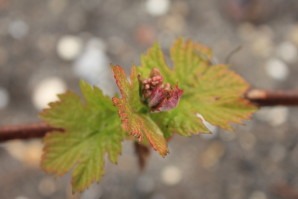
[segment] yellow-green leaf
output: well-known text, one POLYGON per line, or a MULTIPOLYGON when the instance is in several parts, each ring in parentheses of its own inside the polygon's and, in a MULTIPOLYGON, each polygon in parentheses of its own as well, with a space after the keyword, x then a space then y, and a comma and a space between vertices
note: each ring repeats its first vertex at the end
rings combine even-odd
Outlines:
POLYGON ((249 85, 244 79, 224 65, 212 65, 212 51, 207 47, 201 44, 193 42, 189 40, 186 41, 180 38, 173 45, 171 49, 171 58, 174 66, 169 66, 165 61, 165 56, 158 45, 153 46, 142 58, 141 65, 137 70, 142 74, 148 74, 148 68, 156 67, 160 70, 165 80, 171 83, 178 83, 179 87, 184 91, 180 103, 175 109, 165 113, 158 113, 152 117, 153 119, 164 132, 164 134, 168 136, 175 132, 186 136, 199 133, 207 133, 208 131, 201 120, 195 115, 199 112, 208 122, 224 129, 230 130, 233 123, 240 123, 249 118, 252 113, 256 110, 256 107, 243 98, 244 92, 248 89, 249 85))
POLYGON ((121 151, 121 143, 125 135, 121 129, 120 120, 118 119, 116 107, 115 109, 110 98, 103 95, 99 89, 91 86, 85 82, 81 82, 80 86, 84 97, 84 101, 77 95, 71 92, 59 95, 59 102, 50 103, 50 108, 46 109, 41 113, 41 117, 51 126, 56 127, 63 128, 66 132, 54 132, 47 134, 44 140, 44 148, 41 166, 47 172, 58 175, 63 175, 69 171, 72 171, 72 183, 73 191, 82 191, 88 187, 93 182, 99 181, 104 173, 104 155, 107 154, 111 162, 117 163, 117 159, 121 151))

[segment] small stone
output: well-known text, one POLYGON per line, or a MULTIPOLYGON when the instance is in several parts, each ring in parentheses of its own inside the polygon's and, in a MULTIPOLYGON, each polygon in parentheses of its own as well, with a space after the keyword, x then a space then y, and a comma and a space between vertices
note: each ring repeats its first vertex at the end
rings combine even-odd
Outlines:
POLYGON ((250 41, 252 40, 255 34, 256 30, 254 25, 250 23, 246 22, 247 23, 243 23, 239 24, 237 31, 238 34, 243 40, 250 41))
POLYGON ((177 184, 181 182, 182 178, 182 174, 180 169, 178 167, 174 166, 170 165, 172 166, 168 166, 163 169, 161 175, 162 181, 167 185, 172 186, 177 184))
POLYGON ((243 149, 248 151, 254 149, 255 143, 256 143, 256 139, 254 135, 251 133, 241 133, 239 136, 239 143, 240 145, 243 149))
POLYGON ((286 41, 280 44, 277 49, 277 53, 279 57, 288 63, 294 63, 297 59, 297 50, 296 46, 293 43, 286 41))
POLYGON ((149 14, 153 16, 159 16, 163 15, 167 13, 170 7, 170 0, 147 0, 146 3, 146 9, 149 14))
POLYGON ((182 33, 185 28, 184 25, 185 27, 185 22, 183 17, 179 15, 169 15, 164 18, 164 26, 167 30, 172 32, 175 33, 182 33))
POLYGON ((282 81, 287 79, 288 75, 289 75, 289 71, 288 67, 284 62, 279 59, 275 58, 271 58, 273 59, 268 60, 265 67, 267 74, 272 78, 276 80, 282 81))
POLYGON ((265 58, 269 57, 271 55, 274 48, 274 44, 273 40, 274 36, 274 33, 270 27, 265 25, 256 27, 252 24, 248 23, 244 23, 239 26, 238 31, 239 36, 244 40, 250 45, 252 52, 256 55, 260 57, 265 58))
POLYGON ((273 48, 273 43, 272 38, 264 34, 259 34, 259 35, 255 37, 255 39, 251 42, 253 52, 258 56, 265 58, 269 57, 272 53, 274 46, 273 48))
POLYGON ((42 152, 42 145, 40 141, 31 141, 27 143, 26 142, 22 142, 18 140, 16 140, 5 144, 5 148, 11 156, 18 160, 23 162, 30 166, 34 167, 38 167, 40 163, 40 160, 42 152))
POLYGON ((56 49, 58 54, 60 58, 67 61, 71 61, 78 57, 82 49, 82 40, 78 37, 70 35, 66 35, 59 39, 56 49))
POLYGON ((38 83, 34 89, 32 99, 34 106, 39 110, 46 108, 49 102, 58 101, 57 94, 63 93, 66 89, 66 86, 63 80, 57 77, 49 77, 45 79, 38 83))
POLYGON ((172 13, 176 13, 174 14, 182 16, 187 16, 189 14, 190 8, 189 6, 191 5, 187 2, 185 1, 174 1, 172 6, 171 9, 172 13))
POLYGON ((37 141, 31 141, 26 147, 24 161, 29 165, 34 167, 38 167, 40 164, 40 162, 42 154, 42 149, 43 147, 41 142, 37 141))
POLYGON ((200 158, 200 161, 203 167, 207 169, 208 169, 214 166, 219 163, 220 158, 224 155, 225 151, 224 145, 222 144, 218 141, 213 141, 202 154, 200 158))
POLYGON ((261 191, 254 191, 249 198, 250 199, 267 199, 267 197, 265 193, 261 191))
POLYGON ((279 106, 277 107, 275 107, 271 109, 270 114, 271 116, 269 122, 272 126, 278 126, 284 124, 288 119, 289 113, 289 109, 287 107, 279 106))
POLYGON ((16 20, 12 21, 9 25, 9 29, 8 30, 11 36, 15 39, 21 39, 23 38, 28 34, 29 28, 28 24, 21 20, 16 20))
POLYGON ((101 39, 95 38, 91 38, 88 42, 84 51, 74 63, 74 73, 79 77, 97 86, 102 90, 105 95, 113 96, 117 91, 110 65, 110 62, 105 50, 105 43, 101 39))
POLYGON ((58 15, 62 13, 65 9, 67 6, 67 0, 50 0, 52 1, 48 1, 48 8, 54 15, 58 15))
POLYGON ((46 177, 42 179, 39 184, 38 187, 39 192, 44 196, 50 196, 56 192, 57 188, 55 182, 52 178, 48 177, 46 177))
POLYGON ((156 34, 155 30, 152 26, 144 25, 140 25, 142 26, 138 26, 135 32, 135 36, 138 43, 145 45, 151 45, 156 39, 156 34))
POLYGON ((0 87, 0 110, 6 108, 8 105, 10 100, 9 99, 9 94, 5 88, 0 87))
POLYGON ((262 121, 264 121, 268 123, 273 126, 279 126, 283 124, 288 120, 289 110, 287 107, 279 106, 272 108, 266 107, 268 108, 263 108, 259 111, 256 114, 256 118, 262 121))
POLYGON ((290 30, 287 37, 293 42, 294 42, 295 45, 298 46, 298 24, 294 24, 290 29, 290 30))

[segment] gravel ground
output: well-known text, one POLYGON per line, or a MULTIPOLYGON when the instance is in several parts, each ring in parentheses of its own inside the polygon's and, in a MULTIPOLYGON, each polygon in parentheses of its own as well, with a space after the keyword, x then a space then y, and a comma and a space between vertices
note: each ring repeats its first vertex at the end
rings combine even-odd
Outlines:
MULTIPOLYGON (((139 63, 139 55, 157 40, 166 51, 176 37, 181 36, 206 44, 213 49, 218 63, 228 63, 255 87, 271 89, 296 89, 298 72, 297 62, 298 32, 298 2, 294 0, 283 1, 279 0, 242 1, 238 0, 185 0, 148 0, 144 1, 130 0, 90 0, 86 1, 72 0, 19 1, 13 0, 0 0, 0 125, 26 123, 38 121, 37 113, 49 100, 53 100, 53 94, 68 89, 78 91, 78 80, 83 78, 104 88, 106 94, 113 94, 114 85, 104 83, 110 80, 110 74, 107 70, 109 63, 120 64, 128 70, 131 65, 139 63), (232 51, 241 47, 233 56, 227 59, 232 51)), ((213 199, 289 199, 298 198, 298 127, 297 120, 298 113, 297 108, 275 107, 261 109, 245 126, 236 126, 233 133, 218 130, 212 135, 187 138, 176 136, 169 145, 171 153, 164 159, 153 153, 145 171, 139 172, 131 142, 124 143, 123 153, 117 166, 108 164, 105 175, 101 182, 80 195, 72 195, 69 185, 69 175, 59 179, 44 173, 38 167, 42 144, 38 139, 24 142, 14 141, 0 145, 0 199, 74 198, 139 199, 192 199, 196 198, 213 199)))

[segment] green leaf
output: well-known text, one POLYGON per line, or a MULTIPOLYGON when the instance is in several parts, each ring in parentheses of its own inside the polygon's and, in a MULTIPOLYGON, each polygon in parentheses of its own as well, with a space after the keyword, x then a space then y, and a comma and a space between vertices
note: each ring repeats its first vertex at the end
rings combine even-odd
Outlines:
POLYGON ((208 129, 204 126, 202 121, 196 116, 196 112, 202 115, 206 121, 212 124, 228 130, 232 129, 231 125, 234 123, 242 123, 242 121, 248 119, 257 108, 243 98, 243 94, 247 90, 249 86, 245 80, 226 66, 222 65, 212 65, 212 53, 210 49, 201 44, 195 43, 189 40, 178 39, 171 49, 171 57, 173 64, 172 68, 165 63, 165 56, 158 45, 153 46, 146 54, 142 56, 141 63, 141 67, 138 67, 138 72, 143 75, 149 75, 149 68, 158 68, 165 79, 170 83, 178 83, 179 87, 183 89, 184 93, 179 104, 175 109, 165 113, 158 113, 152 116, 153 119, 164 132, 167 137, 174 133, 178 133, 185 136, 200 133, 209 133, 208 129))
POLYGON ((175 41, 172 47, 170 52, 172 60, 174 64, 174 72, 176 76, 176 81, 179 81, 179 84, 183 82, 183 86, 187 85, 191 86, 193 85, 193 81, 197 79, 197 74, 193 73, 195 72, 201 74, 209 68, 212 57, 212 52, 209 48, 197 43, 193 43, 193 42, 189 40, 185 41, 181 38, 180 38, 175 41))
POLYGON ((114 107, 110 98, 103 95, 99 89, 81 81, 80 86, 84 99, 84 101, 77 95, 71 92, 59 95, 59 101, 49 104, 50 108, 44 110, 41 114, 42 119, 50 125, 54 127, 63 128, 65 132, 58 132, 48 133, 44 140, 44 151, 41 164, 42 168, 47 172, 58 175, 62 175, 70 171, 72 172, 72 186, 74 191, 81 191, 85 189, 92 183, 100 180, 104 172, 104 155, 107 154, 112 163, 117 163, 117 159, 121 151, 121 143, 125 136, 124 132, 121 130, 120 121, 117 115, 117 109, 114 107))
POLYGON ((162 51, 161 50, 160 46, 156 43, 153 47, 149 49, 146 55, 141 56, 141 60, 142 70, 137 71, 141 74, 142 77, 149 77, 149 75, 152 69, 154 68, 158 68, 164 79, 169 83, 174 84, 177 82, 172 75, 173 75, 171 70, 170 69, 167 65, 162 51))
POLYGON ((168 153, 167 144, 163 134, 161 130, 151 118, 146 110, 146 107, 141 103, 139 95, 139 88, 137 76, 135 67, 132 67, 130 82, 127 78, 123 70, 120 66, 114 66, 113 69, 115 79, 121 93, 121 98, 114 97, 113 100, 114 104, 118 107, 118 112, 122 122, 123 129, 133 136, 137 138, 139 142, 149 142, 154 149, 164 156, 168 153))

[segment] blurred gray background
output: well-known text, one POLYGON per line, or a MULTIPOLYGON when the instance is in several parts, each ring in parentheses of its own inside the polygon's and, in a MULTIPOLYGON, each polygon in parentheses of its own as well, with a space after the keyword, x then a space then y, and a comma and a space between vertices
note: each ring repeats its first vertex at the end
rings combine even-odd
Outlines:
MULTIPOLYGON (((0 0, 0 125, 29 123, 38 121, 37 113, 50 101, 55 100, 55 95, 68 89, 78 92, 78 80, 84 79, 103 88, 106 94, 111 95, 116 91, 109 70, 109 64, 119 64, 129 71, 129 67, 134 64, 139 64, 139 56, 157 40, 166 52, 175 38, 182 36, 206 44, 214 50, 216 63, 227 63, 255 87, 270 89, 296 89, 298 82, 297 52, 298 42, 298 2, 294 0, 123 0, 26 0, 0 0), (241 48, 228 59, 229 55, 237 48, 241 48)), ((81 195, 71 195, 69 174, 60 179, 44 173, 39 169, 39 162, 42 145, 40 140, 20 141, 12 141, 0 145, 0 199, 48 199, 52 198, 119 199, 196 199, 298 199, 298 193, 298 112, 296 108, 275 107, 261 109, 245 126, 236 126, 235 132, 226 132, 216 129, 213 135, 203 136, 194 136, 190 138, 175 136, 169 144, 170 154, 164 159, 153 152, 145 171, 139 171, 131 142, 123 143, 123 152, 118 165, 107 164, 106 174, 99 184, 93 186, 81 195)))

